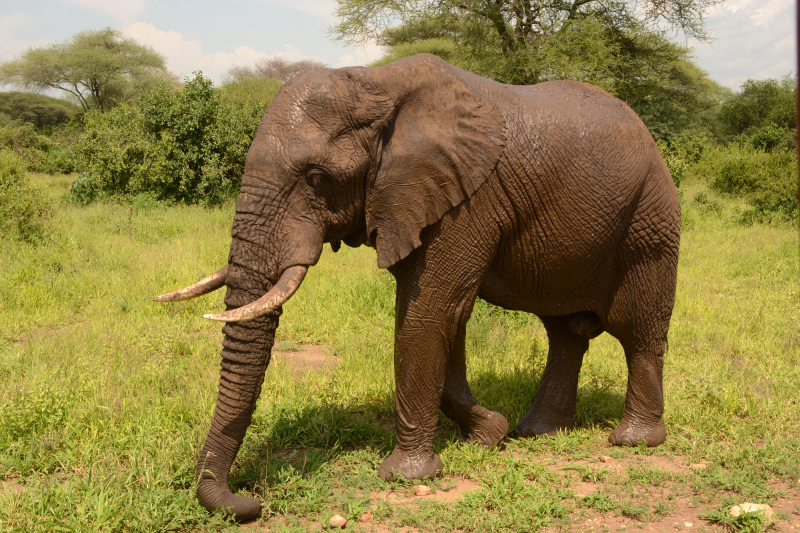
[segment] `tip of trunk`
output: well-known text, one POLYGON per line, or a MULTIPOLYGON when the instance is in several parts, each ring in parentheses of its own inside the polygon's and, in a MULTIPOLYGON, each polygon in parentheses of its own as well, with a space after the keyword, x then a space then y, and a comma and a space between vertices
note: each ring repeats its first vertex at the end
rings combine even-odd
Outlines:
POLYGON ((205 508, 211 512, 219 512, 227 516, 231 516, 235 521, 241 523, 253 521, 261 517, 261 503, 258 499, 235 495, 229 490, 227 486, 223 486, 212 480, 202 479, 197 490, 198 499, 205 508))

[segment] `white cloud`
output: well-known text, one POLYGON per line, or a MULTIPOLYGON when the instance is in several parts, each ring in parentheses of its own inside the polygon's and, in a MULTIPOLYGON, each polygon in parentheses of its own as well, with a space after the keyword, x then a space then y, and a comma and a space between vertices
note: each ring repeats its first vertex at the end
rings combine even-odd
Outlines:
POLYGON ((122 30, 122 33, 152 47, 166 57, 168 69, 182 78, 198 70, 218 84, 227 74, 228 70, 235 65, 252 66, 260 59, 279 56, 292 60, 311 59, 324 62, 321 58, 304 54, 299 49, 287 44, 283 45, 283 50, 270 54, 260 52, 248 46, 240 46, 229 52, 204 53, 202 42, 195 40, 187 40, 179 33, 172 31, 163 31, 148 23, 137 22, 122 30))
POLYGON ((708 71, 712 78, 735 90, 747 79, 776 78, 796 70, 796 60, 795 9, 793 0, 726 0, 722 7, 709 15, 707 22, 714 39, 712 43, 691 42, 700 66, 708 71))
POLYGON ((147 0, 60 0, 67 5, 77 5, 87 10, 101 12, 110 15, 120 21, 126 23, 134 20, 139 14, 143 12, 147 4, 147 0))
POLYGON ((724 9, 728 11, 733 14, 737 12, 742 9, 748 9, 753 2, 753 0, 727 0, 723 5, 724 9))
POLYGON ((787 14, 787 11, 792 11, 794 4, 794 0, 768 0, 760 4, 759 8, 754 10, 749 18, 759 27, 769 30, 773 28, 775 23, 779 22, 781 18, 787 14))
POLYGON ((336 19, 333 13, 337 6, 336 0, 262 0, 264 4, 291 8, 334 22, 336 19))
POLYGON ((336 67, 355 66, 365 65, 382 57, 385 52, 386 48, 377 44, 373 41, 371 41, 365 45, 358 47, 353 54, 349 54, 341 56, 336 67))

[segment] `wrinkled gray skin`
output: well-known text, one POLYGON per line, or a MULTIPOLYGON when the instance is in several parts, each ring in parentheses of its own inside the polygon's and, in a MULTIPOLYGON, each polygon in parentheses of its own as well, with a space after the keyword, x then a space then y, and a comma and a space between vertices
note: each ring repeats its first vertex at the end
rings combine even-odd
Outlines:
MULTIPOLYGON (((680 225, 679 199, 667 168, 645 126, 626 105, 598 88, 575 82, 550 82, 532 86, 505 86, 462 71, 431 55, 420 55, 383 67, 314 71, 283 87, 265 113, 249 152, 233 225, 225 303, 232 310, 263 296, 288 267, 316 264, 326 241, 376 247, 379 268, 388 268, 397 280, 395 354, 397 446, 378 471, 382 478, 391 479, 395 471, 410 479, 437 475, 443 465, 432 449, 438 408, 459 424, 465 439, 492 447, 506 435, 509 424, 502 415, 476 404, 465 378, 465 328, 477 296, 502 307, 536 313, 544 323, 549 339, 548 361, 535 402, 516 427, 518 436, 547 434, 573 426, 579 369, 590 338, 606 331, 621 341, 630 373, 623 417, 608 439, 615 445, 657 445, 664 441, 662 373, 665 342, 674 301, 680 225)), ((278 322, 279 309, 250 321, 225 324, 218 400, 209 433, 198 464, 199 499, 208 510, 225 508, 243 522, 260 516, 260 501, 231 494, 227 477, 256 405, 278 322)))

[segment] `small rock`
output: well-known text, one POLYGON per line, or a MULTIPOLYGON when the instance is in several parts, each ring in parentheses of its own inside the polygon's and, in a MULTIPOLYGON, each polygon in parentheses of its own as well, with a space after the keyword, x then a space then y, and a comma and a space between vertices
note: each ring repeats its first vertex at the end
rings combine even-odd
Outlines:
POLYGON ((690 469, 695 470, 707 470, 708 466, 704 463, 694 463, 690 465, 690 469))
POLYGON ((431 488, 425 485, 418 485, 416 488, 415 495, 418 496, 427 496, 431 494, 431 488))
POLYGON ((735 518, 739 517, 742 513, 749 514, 762 513, 766 521, 770 521, 774 514, 772 507, 766 504, 758 504, 746 502, 740 505, 732 506, 728 513, 735 518))
POLYGON ((689 528, 693 527, 693 523, 691 522, 684 522, 684 526, 688 528, 689 528))
POLYGON ((346 525, 347 521, 344 517, 338 514, 336 514, 330 518, 329 522, 333 527, 342 528, 346 525))
POLYGON ((600 459, 601 462, 606 463, 611 463, 613 462, 613 458, 609 456, 602 456, 600 459))
POLYGON ((362 523, 367 523, 371 521, 372 515, 371 511, 365 511, 360 517, 359 521, 362 523))

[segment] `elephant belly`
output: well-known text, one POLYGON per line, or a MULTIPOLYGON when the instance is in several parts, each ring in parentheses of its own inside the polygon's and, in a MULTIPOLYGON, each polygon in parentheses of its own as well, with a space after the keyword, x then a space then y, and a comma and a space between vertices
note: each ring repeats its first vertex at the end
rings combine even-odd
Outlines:
POLYGON ((583 311, 602 312, 607 306, 609 297, 613 294, 612 272, 616 254, 611 250, 599 250, 596 242, 579 251, 565 255, 563 246, 559 254, 540 245, 535 251, 528 254, 521 253, 519 249, 533 246, 517 242, 499 251, 498 258, 488 271, 479 290, 479 296, 488 302, 507 309, 524 311, 543 316, 561 316, 583 311))

